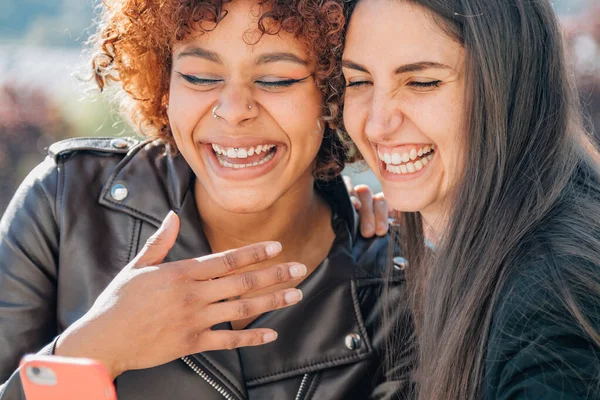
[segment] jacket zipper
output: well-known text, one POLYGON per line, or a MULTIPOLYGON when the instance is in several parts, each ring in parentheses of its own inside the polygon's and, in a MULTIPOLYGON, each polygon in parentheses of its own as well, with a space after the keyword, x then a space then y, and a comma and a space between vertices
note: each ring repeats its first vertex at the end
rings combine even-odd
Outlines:
POLYGON ((303 400, 305 399, 306 393, 309 387, 310 374, 305 374, 301 382, 299 389, 295 398, 295 400, 303 400))
POLYGON ((218 382, 212 378, 204 371, 198 367, 196 363, 192 361, 189 357, 186 356, 181 358, 184 363, 189 367, 212 387, 227 400, 236 400, 236 398, 231 394, 222 386, 218 382))

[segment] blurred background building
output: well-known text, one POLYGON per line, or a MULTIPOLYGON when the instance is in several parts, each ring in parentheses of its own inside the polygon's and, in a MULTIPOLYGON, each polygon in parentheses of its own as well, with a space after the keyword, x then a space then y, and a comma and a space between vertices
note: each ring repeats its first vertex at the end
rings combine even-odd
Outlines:
MULTIPOLYGON (((83 44, 93 29, 92 23, 100 0, 0 0, 0 215, 2 214, 16 187, 32 167, 44 158, 48 145, 54 141, 73 136, 110 136, 129 135, 134 132, 120 120, 117 113, 109 104, 105 96, 99 96, 86 81, 88 61, 81 53, 83 44)), ((588 127, 600 137, 600 0, 554 0, 553 4, 561 17, 568 43, 570 54, 585 110, 588 127)), ((348 171, 356 182, 368 183, 377 191, 379 186, 368 171, 363 173, 364 167, 350 167, 348 171)))

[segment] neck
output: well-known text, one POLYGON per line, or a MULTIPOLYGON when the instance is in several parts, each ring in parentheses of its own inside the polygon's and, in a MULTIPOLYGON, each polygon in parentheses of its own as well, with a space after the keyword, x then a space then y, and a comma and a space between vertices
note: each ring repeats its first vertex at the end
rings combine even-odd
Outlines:
POLYGON ((424 235, 432 244, 437 245, 448 223, 447 213, 445 213, 442 204, 435 203, 420 212, 423 222, 423 231, 424 235))
MULTIPOLYGON (((311 176, 300 180, 278 200, 268 208, 262 211, 254 213, 237 213, 225 209, 212 200, 198 180, 195 184, 195 192, 197 205, 203 224, 203 229, 214 253, 236 248, 263 241, 278 241, 282 244, 283 252, 276 260, 280 262, 296 261, 305 263, 310 268, 311 259, 306 259, 309 253, 314 253, 315 237, 319 237, 321 232, 332 232, 330 220, 331 212, 328 206, 314 190, 314 180, 311 176), (314 247, 309 251, 304 251, 308 246, 314 247)), ((325 240, 322 244, 329 250, 331 243, 325 240)))

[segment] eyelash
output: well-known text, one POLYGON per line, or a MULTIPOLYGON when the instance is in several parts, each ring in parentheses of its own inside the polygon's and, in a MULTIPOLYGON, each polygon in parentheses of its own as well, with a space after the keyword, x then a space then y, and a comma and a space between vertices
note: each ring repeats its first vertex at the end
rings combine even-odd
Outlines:
MULTIPOLYGON (((264 81, 256 81, 256 83, 268 88, 278 88, 289 87, 294 84, 302 82, 309 78, 310 75, 306 77, 299 79, 289 79, 285 80, 268 82, 264 81)), ((179 73, 180 76, 190 83, 201 86, 207 86, 222 82, 222 80, 214 79, 203 79, 190 75, 179 73)))
POLYGON ((408 84, 414 87, 424 88, 428 88, 439 87, 441 81, 439 80, 435 81, 427 82, 419 82, 413 81, 408 84))
MULTIPOLYGON (((442 81, 438 80, 437 81, 425 82, 416 82, 418 81, 409 82, 408 85, 419 88, 428 88, 439 87, 439 86, 441 82, 442 81)), ((346 85, 346 87, 359 87, 371 84, 371 82, 367 81, 359 81, 355 82, 351 82, 346 85)))

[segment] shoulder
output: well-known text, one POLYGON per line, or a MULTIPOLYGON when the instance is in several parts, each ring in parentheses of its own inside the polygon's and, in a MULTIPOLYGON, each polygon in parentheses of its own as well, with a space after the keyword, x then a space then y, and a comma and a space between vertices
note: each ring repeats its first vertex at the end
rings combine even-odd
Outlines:
POLYGON ((556 398, 553 396, 586 396, 597 386, 600 369, 600 350, 589 334, 586 327, 600 333, 600 299, 597 288, 600 269, 577 258, 546 259, 526 262, 513 268, 500 292, 494 309, 487 343, 486 372, 486 399, 529 398, 556 398))
MULTIPOLYGON (((582 316, 587 318, 594 323, 600 323, 600 294, 596 289, 600 279, 600 266, 575 257, 563 257, 552 259, 548 258, 524 263, 515 267, 507 277, 506 281, 499 293, 497 303, 494 309, 492 328, 503 328, 494 334, 509 330, 514 334, 524 331, 535 329, 538 324, 566 324, 573 321, 575 317, 569 311, 572 304, 576 304, 581 308, 582 316)), ((577 327, 571 325, 571 329, 576 331, 577 327)))
POLYGON ((64 140, 52 144, 48 149, 48 155, 55 160, 83 152, 98 154, 100 153, 107 154, 120 154, 125 155, 142 142, 139 140, 131 137, 117 138, 105 138, 83 137, 77 137, 64 140))

